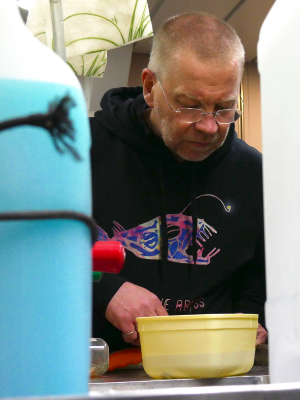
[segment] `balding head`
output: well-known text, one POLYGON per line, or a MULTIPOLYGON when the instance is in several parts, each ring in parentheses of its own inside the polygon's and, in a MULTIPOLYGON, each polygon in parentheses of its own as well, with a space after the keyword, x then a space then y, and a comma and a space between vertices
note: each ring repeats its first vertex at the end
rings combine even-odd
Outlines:
POLYGON ((198 58, 202 63, 210 62, 219 64, 221 66, 230 63, 238 63, 243 71, 245 55, 244 49, 240 39, 233 28, 228 24, 212 15, 198 12, 200 13, 186 13, 177 15, 166 20, 163 25, 159 28, 154 37, 148 68, 161 76, 163 76, 169 64, 176 62, 176 57, 185 57, 185 54, 192 54, 198 58))

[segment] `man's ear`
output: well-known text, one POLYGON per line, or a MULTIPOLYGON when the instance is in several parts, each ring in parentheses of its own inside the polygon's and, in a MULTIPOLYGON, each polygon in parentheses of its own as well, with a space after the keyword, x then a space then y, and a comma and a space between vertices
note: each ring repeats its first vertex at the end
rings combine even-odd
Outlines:
POLYGON ((154 94, 153 87, 155 83, 155 75, 150 69, 146 68, 142 70, 142 72, 143 92, 145 101, 149 107, 153 108, 154 106, 154 94))

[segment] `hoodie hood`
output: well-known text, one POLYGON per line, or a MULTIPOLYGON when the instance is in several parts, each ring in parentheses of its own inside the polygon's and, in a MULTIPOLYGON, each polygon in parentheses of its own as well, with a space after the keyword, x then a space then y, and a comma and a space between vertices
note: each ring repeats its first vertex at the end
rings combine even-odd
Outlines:
POLYGON ((154 136, 145 123, 142 116, 146 108, 148 107, 144 100, 142 87, 134 87, 130 88, 120 87, 122 88, 112 89, 106 92, 100 103, 101 109, 95 113, 95 118, 106 130, 125 142, 139 148, 144 151, 149 152, 149 137, 154 136))
MULTIPOLYGON (((144 153, 151 154, 155 157, 166 157, 171 161, 177 162, 168 148, 164 145, 163 141, 156 136, 148 127, 143 119, 143 113, 148 107, 144 99, 142 87, 122 87, 109 90, 104 96, 101 101, 101 110, 95 113, 96 120, 109 132, 116 136, 123 141, 136 147, 143 151, 144 153)), ((221 147, 204 160, 196 163, 202 167, 209 167, 222 159, 230 149, 236 136, 234 124, 231 124, 226 140, 221 147)), ((193 164, 193 162, 184 162, 189 163, 193 164)))

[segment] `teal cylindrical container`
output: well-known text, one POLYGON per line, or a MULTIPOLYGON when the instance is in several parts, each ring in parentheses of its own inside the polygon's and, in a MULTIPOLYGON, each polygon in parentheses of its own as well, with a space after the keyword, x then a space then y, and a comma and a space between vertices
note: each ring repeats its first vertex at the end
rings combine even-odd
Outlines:
MULTIPOLYGON (((0 221, 0 398, 20 396, 77 395, 87 394, 90 362, 89 346, 91 321, 91 237, 89 228, 79 220, 0 221)), ((91 215, 91 189, 89 151, 90 147, 90 135, 84 97, 77 79, 71 70, 57 55, 33 38, 21 20, 15 0, 0 1, 0 30, 5 38, 0 44, 0 123, 9 119, 48 112, 50 104, 68 95, 74 103, 69 115, 74 128, 75 141, 64 140, 74 147, 81 157, 79 162, 60 141, 64 154, 57 151, 52 136, 41 127, 21 126, 0 132, 0 212, 63 210, 78 212, 91 215)))

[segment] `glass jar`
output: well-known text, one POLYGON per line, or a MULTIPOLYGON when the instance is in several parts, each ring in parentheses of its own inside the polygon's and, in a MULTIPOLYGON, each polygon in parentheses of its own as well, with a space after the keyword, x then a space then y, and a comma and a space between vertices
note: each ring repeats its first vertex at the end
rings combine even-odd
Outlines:
POLYGON ((109 366, 109 347, 103 339, 99 338, 91 338, 90 343, 90 351, 91 357, 90 370, 90 374, 91 378, 96 378, 104 374, 107 370, 109 366))

